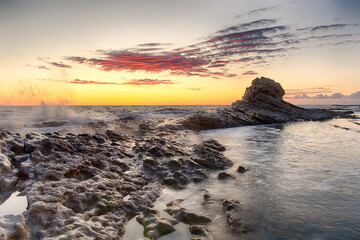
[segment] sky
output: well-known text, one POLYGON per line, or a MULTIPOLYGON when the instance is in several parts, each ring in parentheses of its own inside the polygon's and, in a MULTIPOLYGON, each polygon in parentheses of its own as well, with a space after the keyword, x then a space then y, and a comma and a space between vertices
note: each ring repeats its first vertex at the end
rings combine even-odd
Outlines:
POLYGON ((360 104, 360 1, 352 0, 141 0, 0 0, 0 105, 35 105, 39 104, 92 105, 227 105, 241 98, 253 79, 263 76, 273 79, 281 84, 286 91, 285 100, 297 104, 360 104))

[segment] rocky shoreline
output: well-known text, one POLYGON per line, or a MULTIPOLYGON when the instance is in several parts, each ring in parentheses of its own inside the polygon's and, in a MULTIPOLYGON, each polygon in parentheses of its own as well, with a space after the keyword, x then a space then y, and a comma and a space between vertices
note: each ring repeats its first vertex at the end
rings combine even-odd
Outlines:
MULTIPOLYGON (((174 189, 184 189, 187 184, 205 181, 213 171, 225 170, 233 165, 232 161, 224 156, 225 147, 213 140, 192 142, 188 140, 188 135, 195 134, 190 130, 199 130, 271 123, 282 123, 291 121, 322 120, 348 115, 352 112, 335 112, 324 110, 309 110, 297 107, 282 100, 284 91, 280 85, 272 80, 264 78, 254 79, 252 86, 248 88, 242 100, 233 103, 231 107, 213 112, 202 112, 174 124, 159 124, 162 120, 145 120, 123 119, 117 121, 111 126, 103 122, 88 124, 94 132, 78 134, 57 132, 42 134, 30 133, 25 136, 7 131, 0 131, 1 150, 0 155, 0 187, 1 199, 16 190, 27 197, 28 205, 26 213, 22 215, 0 217, 0 239, 121 239, 127 222, 135 216, 144 227, 144 238, 156 239, 175 230, 174 225, 181 222, 189 225, 189 230, 197 235, 194 239, 214 239, 206 226, 211 220, 205 216, 201 216, 182 208, 180 199, 175 199, 167 205, 168 218, 161 217, 156 209, 151 208, 165 185, 174 189)), ((223 200, 224 214, 232 231, 242 234, 251 231, 251 227, 243 224, 238 210, 241 204, 235 199, 223 200)), ((219 173, 219 181, 233 176, 223 171, 219 173)), ((238 170, 239 174, 246 173, 246 169, 239 165, 238 170)), ((204 201, 211 198, 211 193, 205 193, 204 201)))
POLYGON ((353 111, 338 111, 338 112, 321 109, 307 109, 296 106, 283 100, 285 92, 280 84, 271 79, 262 77, 254 79, 251 86, 247 88, 242 99, 235 102, 229 107, 211 112, 200 112, 184 120, 183 124, 187 129, 202 130, 224 128, 254 125, 284 123, 298 121, 318 121, 331 119, 335 117, 342 117, 352 115, 353 111))

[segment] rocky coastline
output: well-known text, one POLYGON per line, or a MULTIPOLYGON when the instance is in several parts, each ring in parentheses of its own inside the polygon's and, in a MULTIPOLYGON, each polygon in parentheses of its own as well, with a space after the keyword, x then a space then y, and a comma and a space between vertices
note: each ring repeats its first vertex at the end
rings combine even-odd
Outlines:
MULTIPOLYGON (((243 99, 234 103, 230 107, 213 112, 201 112, 171 125, 158 124, 160 120, 145 120, 121 119, 114 123, 118 128, 109 127, 107 123, 101 122, 88 125, 93 129, 93 133, 83 133, 79 134, 54 132, 45 134, 29 133, 24 136, 7 131, 0 131, 0 197, 2 202, 9 192, 18 191, 27 198, 28 204, 26 214, 0 217, 0 239, 122 239, 126 223, 135 216, 144 227, 144 239, 156 239, 174 231, 174 225, 181 222, 189 225, 189 230, 196 235, 193 239, 214 239, 206 226, 212 219, 191 212, 181 207, 181 199, 175 199, 167 204, 168 218, 160 217, 159 212, 151 207, 165 186, 175 189, 184 189, 188 184, 205 181, 213 171, 219 171, 219 182, 232 177, 225 170, 233 165, 232 161, 224 156, 225 147, 214 140, 200 140, 195 143, 187 140, 188 135, 194 134, 192 130, 200 130, 272 123, 283 123, 291 121, 324 120, 348 115, 352 112, 336 112, 324 110, 313 110, 303 109, 286 102, 282 98, 285 93, 279 83, 265 78, 257 78, 246 91, 243 99)), ((235 199, 224 199, 223 204, 224 212, 231 231, 241 234, 251 231, 251 227, 243 223, 239 214, 241 204, 235 199)), ((247 169, 239 165, 238 170, 239 174, 246 174, 247 169)), ((211 193, 205 193, 204 202, 211 198, 211 193)))
POLYGON ((318 121, 331 119, 335 117, 342 117, 350 115, 354 112, 350 111, 332 111, 321 109, 307 109, 296 106, 283 100, 285 92, 280 84, 269 78, 262 77, 254 79, 251 86, 247 88, 242 99, 235 102, 229 107, 210 112, 201 112, 189 117, 182 122, 187 129, 197 130, 201 130, 236 127, 252 125, 284 123, 298 121, 318 121))

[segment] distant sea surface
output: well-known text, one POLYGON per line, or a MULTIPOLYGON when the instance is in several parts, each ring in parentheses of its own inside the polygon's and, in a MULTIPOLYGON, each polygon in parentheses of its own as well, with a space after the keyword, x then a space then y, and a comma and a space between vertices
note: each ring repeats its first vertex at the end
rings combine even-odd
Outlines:
MULTIPOLYGON (((265 125, 213 130, 198 132, 201 139, 215 139, 228 148, 224 154, 234 162, 234 166, 227 171, 237 178, 219 182, 217 178, 218 172, 214 172, 209 179, 201 183, 191 184, 185 189, 180 191, 166 189, 154 205, 160 208, 167 202, 179 196, 186 199, 182 205, 189 210, 209 216, 214 220, 209 227, 215 239, 239 239, 239 236, 231 234, 227 228, 223 210, 220 205, 212 208, 202 204, 204 189, 208 190, 214 199, 220 203, 223 198, 232 197, 241 201, 243 209, 243 221, 252 227, 252 232, 242 235, 240 239, 360 239, 360 119, 334 119, 329 121, 315 122, 301 122, 276 125, 265 125), (243 174, 237 174, 236 169, 241 164, 250 170, 243 174)), ((85 106, 73 107, 41 106, 39 107, 0 107, 0 129, 22 133, 57 131, 82 125, 90 122, 108 121, 131 116, 136 119, 166 118, 173 119, 190 115, 200 110, 210 111, 223 106, 85 106)), ((360 106, 305 106, 310 108, 318 107, 336 110, 354 110, 356 116, 360 116, 360 106)), ((127 229, 126 238, 130 239, 143 230, 135 225, 127 229)), ((160 239, 185 239, 189 236, 182 236, 179 230, 160 239)))

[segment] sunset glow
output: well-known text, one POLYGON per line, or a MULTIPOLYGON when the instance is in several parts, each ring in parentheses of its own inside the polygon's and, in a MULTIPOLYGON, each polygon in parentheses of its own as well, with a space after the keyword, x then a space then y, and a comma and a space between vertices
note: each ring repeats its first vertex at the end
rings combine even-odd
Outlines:
POLYGON ((241 98, 246 88, 255 77, 265 76, 280 82, 286 91, 286 100, 298 104, 360 104, 360 72, 359 63, 360 45, 359 4, 349 0, 307 1, 215 1, 116 1, 42 1, 10 1, 0 1, 0 29, 2 33, 0 49, 0 105, 35 105, 43 103, 52 104, 79 105, 225 105, 241 98))

